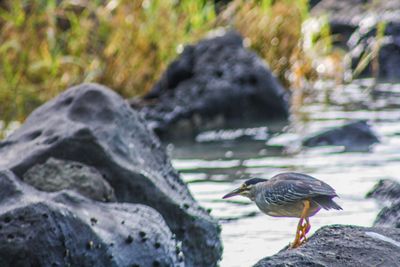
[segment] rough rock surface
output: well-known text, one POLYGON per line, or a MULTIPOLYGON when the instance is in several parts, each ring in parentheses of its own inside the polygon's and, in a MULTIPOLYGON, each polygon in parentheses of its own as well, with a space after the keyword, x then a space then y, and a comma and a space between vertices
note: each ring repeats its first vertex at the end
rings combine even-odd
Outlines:
POLYGON ((34 165, 43 163, 50 157, 78 162, 97 169, 112 187, 118 201, 145 204, 157 210, 162 216, 171 230, 182 243, 182 250, 185 256, 185 263, 189 266, 215 266, 222 253, 222 246, 219 238, 220 230, 217 223, 193 198, 188 189, 172 166, 163 148, 158 140, 147 127, 140 115, 129 106, 120 96, 103 86, 92 84, 84 84, 69 89, 33 112, 22 126, 0 144, 0 169, 10 169, 21 178, 34 165))
POLYGON ((331 129, 307 138, 303 141, 303 145, 308 147, 323 146, 344 146, 346 151, 365 151, 369 149, 372 144, 379 142, 379 140, 374 133, 366 121, 355 121, 357 122, 352 122, 337 128, 331 129))
POLYGON ((94 200, 107 202, 112 201, 117 201, 113 190, 109 184, 95 168, 90 167, 78 162, 50 158, 43 164, 38 164, 29 169, 23 176, 23 181, 42 191, 53 192, 59 191, 65 189, 75 190, 84 196, 94 200))
POLYGON ((243 38, 235 32, 229 32, 222 36, 206 39, 193 46, 187 46, 179 58, 172 62, 160 80, 154 87, 147 96, 141 99, 135 99, 130 102, 132 106, 139 109, 144 116, 149 122, 149 126, 161 136, 187 137, 194 137, 199 131, 231 126, 237 122, 264 121, 274 119, 286 119, 288 115, 288 96, 285 90, 271 73, 263 62, 256 54, 249 51, 243 47, 243 38))
POLYGON ((279 266, 294 266, 298 267, 315 266, 399 266, 400 252, 400 229, 380 227, 373 227, 369 228, 365 227, 337 225, 322 227, 309 239, 307 243, 296 249, 283 250, 273 256, 264 258, 254 265, 254 267, 279 266))
POLYGON ((183 266, 183 256, 177 243, 161 215, 153 209, 143 205, 137 204, 102 203, 89 200, 71 191, 64 191, 56 193, 41 192, 23 183, 10 171, 0 171, 0 266, 5 267, 36 266, 103 266, 107 267, 120 266, 183 266))

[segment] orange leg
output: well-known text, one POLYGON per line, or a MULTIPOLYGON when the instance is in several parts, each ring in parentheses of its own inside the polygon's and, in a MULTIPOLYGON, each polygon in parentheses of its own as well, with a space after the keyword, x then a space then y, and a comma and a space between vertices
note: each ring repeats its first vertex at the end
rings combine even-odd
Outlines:
POLYGON ((299 218, 301 219, 299 220, 296 232, 296 236, 294 241, 291 245, 291 248, 295 248, 299 246, 301 243, 300 241, 302 237, 303 222, 303 218, 299 218))
POLYGON ((310 230, 310 226, 308 217, 307 216, 310 206, 310 201, 308 200, 304 200, 303 202, 304 206, 299 222, 297 227, 296 236, 294 242, 292 243, 291 248, 296 248, 306 241, 306 233, 310 230), (307 221, 305 225, 303 225, 303 220, 307 221))
POLYGON ((303 226, 301 230, 301 233, 300 238, 301 244, 302 244, 307 241, 307 239, 306 235, 309 231, 311 229, 311 225, 308 217, 306 217, 305 220, 306 222, 303 226))

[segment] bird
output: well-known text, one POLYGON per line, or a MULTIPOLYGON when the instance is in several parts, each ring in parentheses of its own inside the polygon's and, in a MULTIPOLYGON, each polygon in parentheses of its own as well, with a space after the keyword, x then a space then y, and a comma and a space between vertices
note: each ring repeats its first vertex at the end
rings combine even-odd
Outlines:
POLYGON ((262 212, 273 217, 291 217, 300 218, 297 227, 295 239, 289 246, 294 249, 300 246, 307 241, 306 235, 311 228, 310 217, 314 215, 322 209, 328 210, 332 209, 337 210, 342 210, 342 207, 332 200, 338 196, 335 191, 331 186, 324 182, 306 174, 291 172, 276 174, 271 179, 255 178, 248 179, 238 188, 223 196, 224 199, 239 195, 246 197, 253 201, 262 212))

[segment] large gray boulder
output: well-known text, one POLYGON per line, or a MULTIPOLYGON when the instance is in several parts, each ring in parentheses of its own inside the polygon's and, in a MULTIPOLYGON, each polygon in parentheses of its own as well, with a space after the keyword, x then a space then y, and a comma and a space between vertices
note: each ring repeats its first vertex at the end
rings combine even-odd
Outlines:
POLYGON ((132 106, 139 109, 149 123, 149 126, 161 136, 176 137, 194 137, 198 132, 206 130, 241 125, 245 123, 260 121, 264 122, 275 119, 288 119, 288 94, 272 74, 262 59, 252 52, 244 48, 242 36, 234 32, 228 32, 221 36, 202 40, 195 45, 186 46, 183 52, 175 61, 170 64, 158 83, 153 88, 150 93, 141 99, 135 99, 131 101, 132 106))
POLYGON ((185 255, 185 263, 189 266, 215 266, 222 253, 222 247, 219 237, 220 229, 217 223, 193 198, 188 189, 172 166, 168 157, 156 136, 149 130, 141 116, 134 110, 117 94, 105 87, 94 84, 85 84, 69 89, 33 112, 21 127, 0 144, 0 168, 10 169, 21 178, 33 166, 47 161, 50 157, 82 163, 98 170, 113 189, 118 202, 142 203, 156 209, 162 216, 171 230, 182 243, 182 250, 185 255))
POLYGON ((272 266, 276 267, 283 266, 287 267, 292 266, 300 267, 311 266, 395 266, 399 266, 400 262, 400 229, 380 227, 366 227, 335 225, 320 228, 306 243, 297 249, 286 249, 281 251, 273 256, 264 258, 254 265, 254 267, 263 267, 272 266))
POLYGON ((179 245, 160 214, 152 208, 138 204, 100 203, 85 198, 71 191, 63 191, 56 193, 47 193, 38 191, 22 182, 10 171, 0 171, 0 266, 5 267, 40 266, 44 267, 65 266, 80 266, 84 267, 99 266, 109 267, 148 266, 184 266, 183 256, 179 249, 179 245))

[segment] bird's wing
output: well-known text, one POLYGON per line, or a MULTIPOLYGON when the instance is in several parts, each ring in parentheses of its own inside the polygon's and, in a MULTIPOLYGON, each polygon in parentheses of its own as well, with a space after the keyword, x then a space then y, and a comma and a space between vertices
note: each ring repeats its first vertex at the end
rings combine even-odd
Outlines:
POLYGON ((311 177, 311 179, 308 178, 304 179, 290 179, 290 177, 279 177, 279 179, 272 179, 269 181, 270 185, 265 191, 264 194, 265 201, 270 204, 281 205, 302 200, 308 198, 322 195, 335 197, 336 193, 333 188, 321 181, 311 177))

